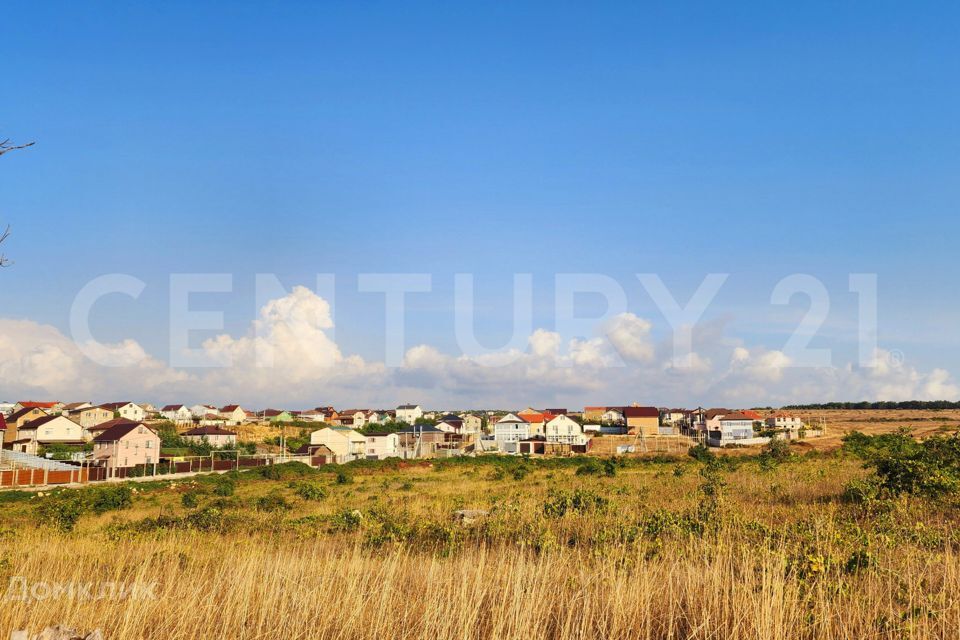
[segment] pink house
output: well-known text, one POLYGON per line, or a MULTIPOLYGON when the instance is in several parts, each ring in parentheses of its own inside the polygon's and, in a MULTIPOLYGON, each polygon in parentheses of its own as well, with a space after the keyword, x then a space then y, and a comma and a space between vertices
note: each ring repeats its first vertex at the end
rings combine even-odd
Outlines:
POLYGON ((94 442, 93 459, 106 461, 108 468, 132 467, 157 463, 159 459, 161 439, 153 430, 141 423, 129 421, 119 420, 115 424, 95 437, 94 442))

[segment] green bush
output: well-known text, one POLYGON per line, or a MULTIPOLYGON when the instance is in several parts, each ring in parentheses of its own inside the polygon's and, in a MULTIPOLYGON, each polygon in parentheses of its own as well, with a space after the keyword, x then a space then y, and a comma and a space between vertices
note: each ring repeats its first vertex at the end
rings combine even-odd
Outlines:
POLYGON ((73 530, 82 515, 88 510, 88 506, 79 493, 75 492, 65 492, 55 495, 42 498, 36 509, 36 515, 39 522, 44 525, 52 527, 62 532, 69 532, 73 530))
POLYGON ((256 510, 264 512, 276 512, 290 510, 292 507, 283 495, 283 494, 275 490, 257 499, 256 504, 256 510))
POLYGON ((548 493, 548 497, 543 507, 544 514, 549 517, 560 518, 570 512, 582 513, 589 512, 599 512, 605 510, 608 505, 608 499, 590 490, 584 489, 577 489, 571 492, 551 490, 548 493))
POLYGON ((215 484, 213 490, 214 494, 221 497, 228 497, 234 495, 235 489, 235 482, 229 477, 222 476, 215 484))
POLYGON ((181 503, 183 507, 192 509, 198 507, 201 493, 198 491, 189 491, 181 495, 181 503))
POLYGON ((319 485, 307 482, 302 482, 298 483, 293 483, 292 486, 296 495, 304 500, 315 501, 319 501, 325 499, 327 496, 327 491, 319 485))
POLYGON ((868 436, 855 432, 844 437, 844 449, 865 460, 866 466, 874 469, 881 487, 894 495, 905 493, 935 498, 960 492, 960 437, 957 433, 950 436, 937 435, 918 443, 907 431, 901 430, 896 433, 877 436, 868 436))

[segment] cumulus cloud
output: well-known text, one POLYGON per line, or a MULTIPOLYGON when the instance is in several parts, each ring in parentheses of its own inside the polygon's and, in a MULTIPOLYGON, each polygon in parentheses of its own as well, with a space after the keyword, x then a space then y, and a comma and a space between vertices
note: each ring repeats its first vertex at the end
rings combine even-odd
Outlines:
POLYGON ((948 371, 938 368, 928 372, 901 363, 889 351, 877 350, 872 367, 845 366, 825 368, 798 367, 784 352, 736 343, 715 326, 697 334, 688 366, 680 366, 670 357, 672 342, 653 343, 651 322, 630 313, 620 314, 600 328, 599 337, 565 339, 558 333, 541 328, 530 333, 525 350, 511 349, 474 356, 447 354, 426 343, 407 349, 401 367, 393 368, 344 353, 330 335, 334 325, 328 302, 305 287, 296 287, 288 294, 267 302, 244 335, 221 334, 203 342, 201 352, 219 367, 175 369, 149 355, 135 340, 77 345, 55 328, 26 320, 0 319, 0 385, 14 397, 110 400, 130 398, 158 402, 240 402, 259 407, 270 405, 295 407, 326 403, 386 406, 404 400, 443 406, 516 406, 529 403, 628 402, 679 404, 715 401, 741 405, 848 400, 959 399, 960 387, 948 371))

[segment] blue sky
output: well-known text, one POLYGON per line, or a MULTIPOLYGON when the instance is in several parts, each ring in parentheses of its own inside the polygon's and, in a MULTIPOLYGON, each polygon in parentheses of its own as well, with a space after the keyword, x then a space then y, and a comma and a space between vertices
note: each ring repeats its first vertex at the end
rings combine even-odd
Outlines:
MULTIPOLYGON (((768 304, 775 283, 794 272, 820 277, 831 295, 831 314, 814 343, 835 349, 837 367, 851 358, 856 299, 846 290, 848 273, 878 273, 881 348, 900 350, 919 376, 937 368, 953 371, 960 351, 955 254, 960 157, 958 8, 946 3, 809 3, 793 6, 747 3, 460 4, 440 3, 11 3, 5 5, 6 34, 0 45, 6 96, 0 108, 0 137, 37 141, 36 148, 0 158, 0 215, 15 231, 4 250, 17 264, 0 275, 6 318, 26 319, 68 333, 68 313, 76 292, 98 274, 129 273, 148 285, 136 302, 117 296, 102 300, 91 319, 95 336, 108 343, 131 338, 160 361, 168 360, 168 282, 170 273, 232 273, 235 292, 196 297, 197 307, 225 311, 224 333, 241 337, 255 317, 254 274, 274 272, 287 287, 314 284, 317 272, 337 274, 336 340, 344 354, 383 360, 383 297, 356 292, 357 273, 430 272, 434 291, 410 297, 406 340, 459 356, 453 332, 453 275, 473 272, 478 286, 478 337, 495 345, 509 336, 512 275, 519 272, 534 275, 535 326, 553 330, 553 280, 557 273, 605 273, 623 283, 632 313, 651 322, 653 341, 669 340, 669 328, 633 274, 658 272, 682 300, 711 272, 732 274, 706 316, 723 327, 723 345, 777 351, 806 309, 802 299, 786 310, 768 304)), ((724 400, 724 390, 708 386, 687 404, 724 400)), ((589 298, 580 311, 600 316, 604 306, 589 298)), ((566 399, 589 401, 590 390, 570 391, 566 399)), ((805 393, 801 385, 782 390, 776 399, 805 393)), ((554 398, 531 387, 531 403, 554 398)), ((837 395, 877 390, 837 387, 837 395)))

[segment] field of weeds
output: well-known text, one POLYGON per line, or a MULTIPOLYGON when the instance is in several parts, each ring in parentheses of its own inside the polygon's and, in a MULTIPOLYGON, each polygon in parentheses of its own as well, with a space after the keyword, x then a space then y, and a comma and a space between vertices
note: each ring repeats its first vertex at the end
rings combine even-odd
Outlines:
POLYGON ((360 463, 317 470, 294 464, 179 482, 139 483, 44 494, 0 493, 0 577, 7 590, 0 611, 0 630, 41 627, 58 621, 79 628, 103 628, 107 638, 460 638, 954 638, 960 626, 960 535, 957 531, 956 465, 931 463, 954 454, 954 438, 928 449, 912 448, 912 439, 877 440, 866 437, 836 452, 801 455, 779 446, 754 457, 716 457, 700 449, 691 456, 640 461, 591 458, 554 460, 472 459, 429 464, 360 463), (930 473, 910 476, 902 470, 930 467, 930 473))

